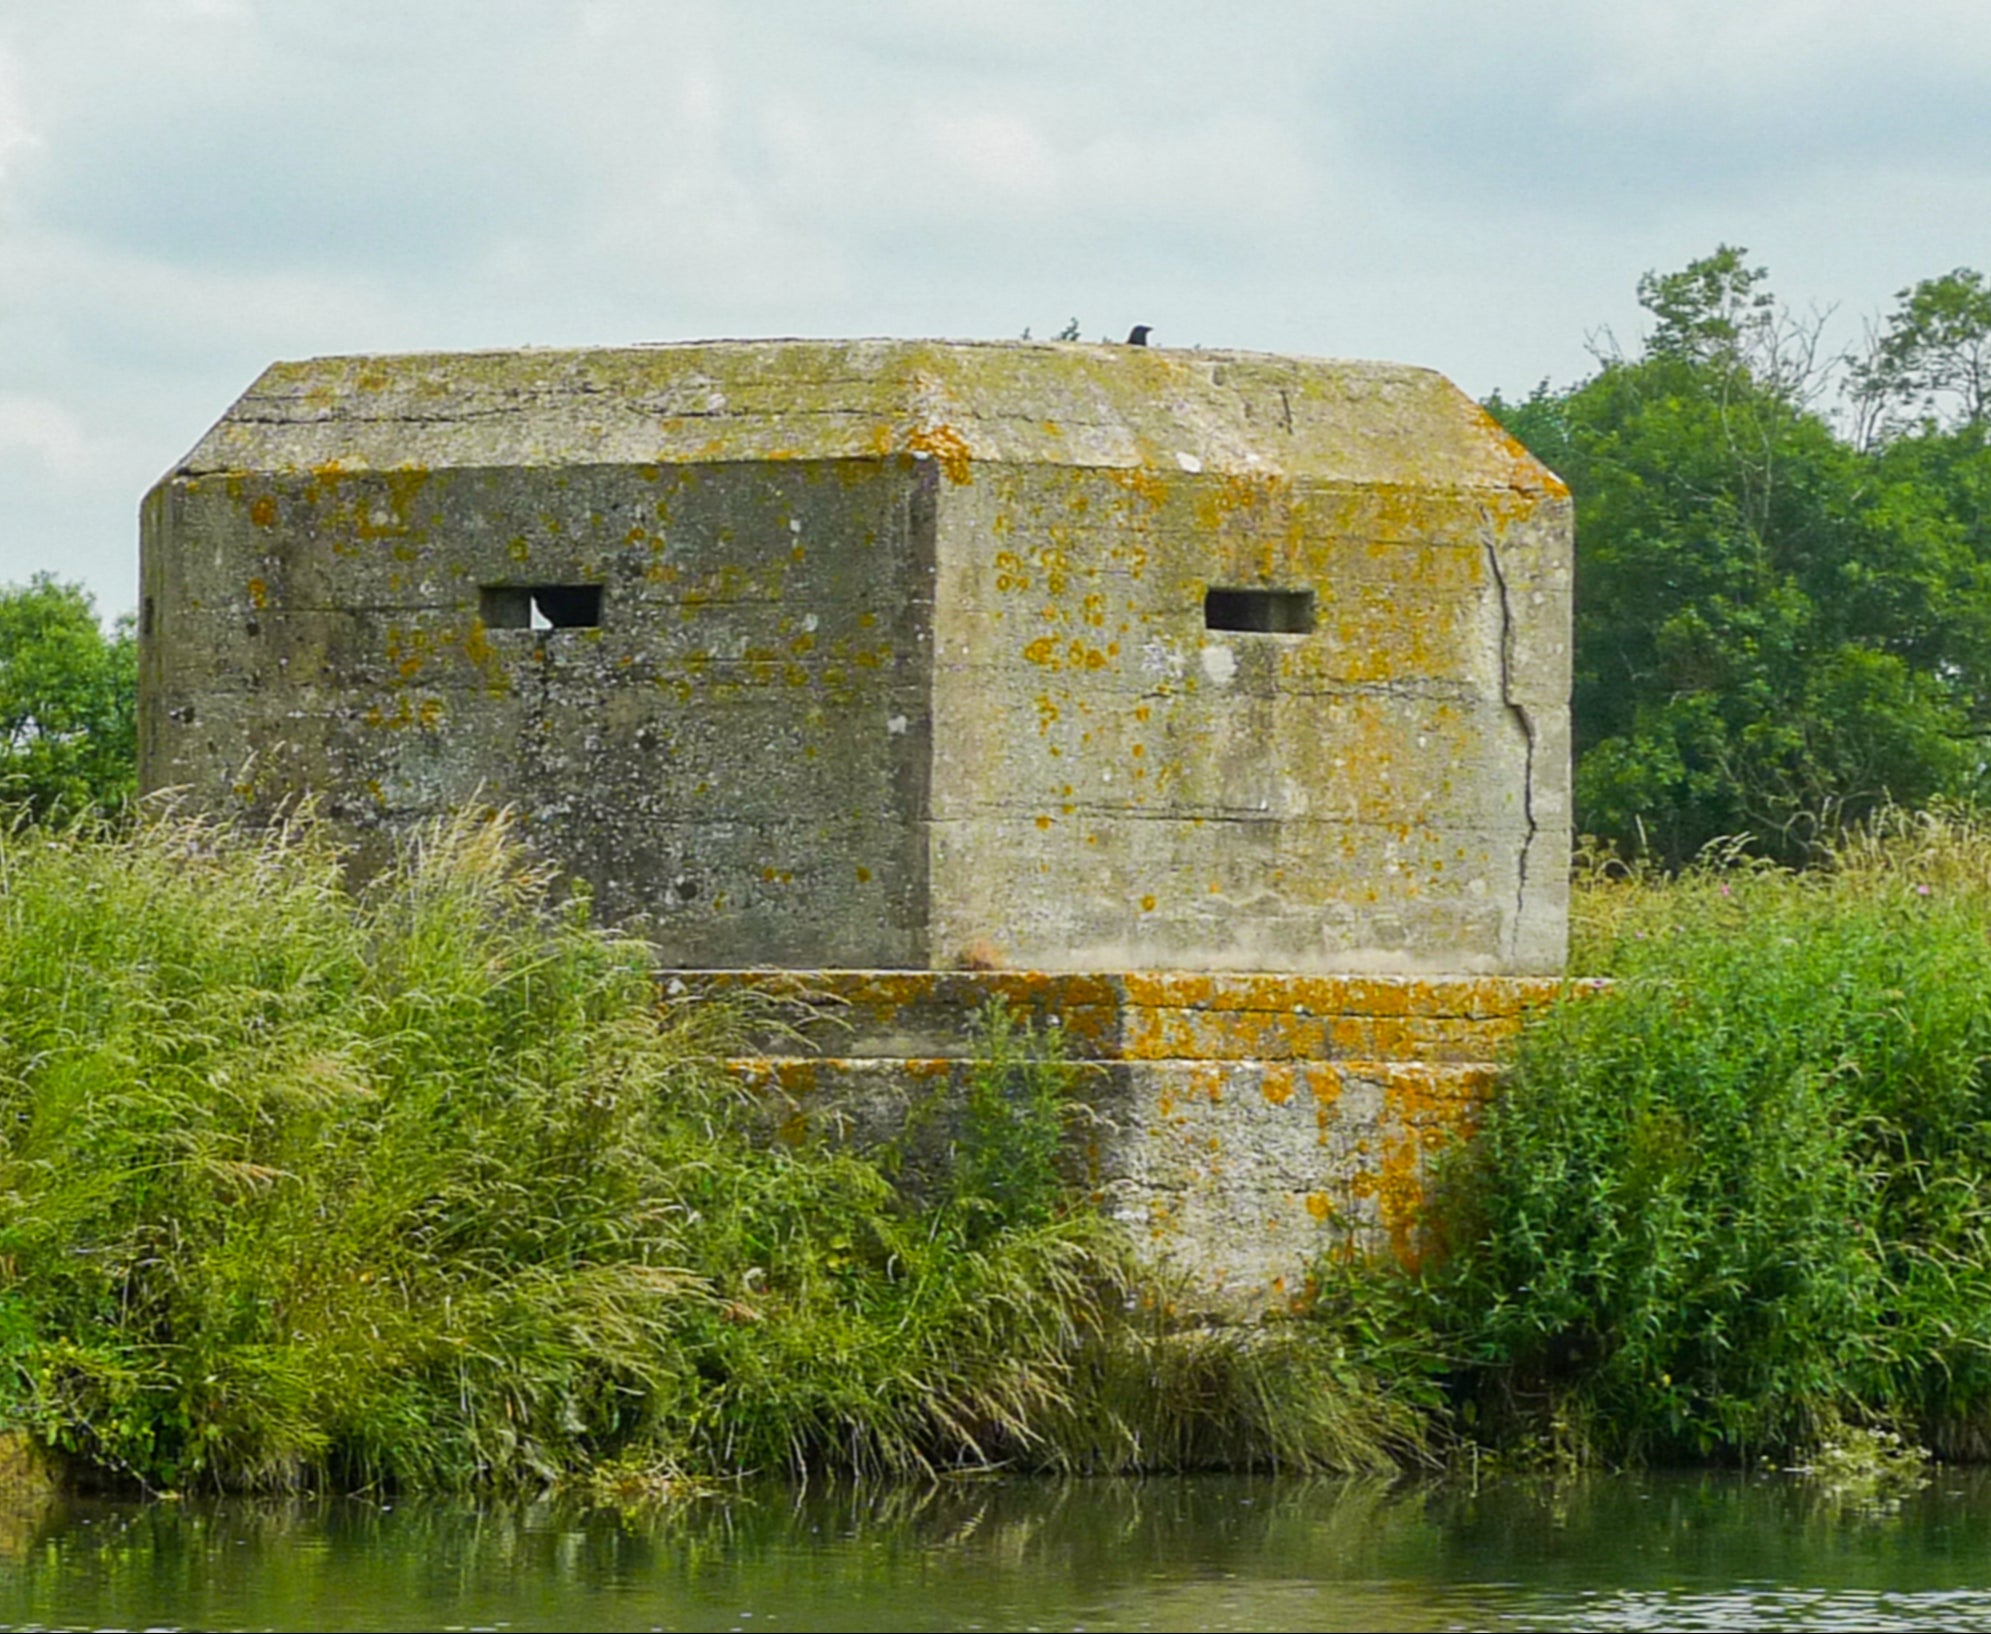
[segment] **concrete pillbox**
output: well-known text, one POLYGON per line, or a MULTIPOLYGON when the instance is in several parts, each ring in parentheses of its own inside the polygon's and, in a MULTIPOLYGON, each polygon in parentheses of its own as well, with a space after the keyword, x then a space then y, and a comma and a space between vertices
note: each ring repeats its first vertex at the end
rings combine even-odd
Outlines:
POLYGON ((273 365, 144 503, 141 778, 256 817, 305 792, 372 858, 406 826, 473 798, 517 807, 535 844, 684 967, 1550 973, 1565 947, 1571 512, 1565 488, 1441 376, 1408 367, 1247 354, 1068 344, 762 341, 593 350, 336 358, 273 365))

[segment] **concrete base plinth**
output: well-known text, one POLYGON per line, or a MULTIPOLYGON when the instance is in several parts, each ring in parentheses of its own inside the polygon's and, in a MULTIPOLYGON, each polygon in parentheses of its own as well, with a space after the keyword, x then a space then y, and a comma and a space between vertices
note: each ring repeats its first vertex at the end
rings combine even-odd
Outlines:
POLYGON ((1067 1056, 1081 1068, 1077 1095, 1093 1114, 1083 1129, 1089 1174, 1103 1208, 1133 1229, 1187 1307, 1234 1315, 1305 1300, 1308 1269, 1321 1254, 1349 1244, 1414 1260, 1427 1158, 1468 1130, 1495 1078, 1497 1056, 1529 1010, 1550 1001, 1563 985, 1554 979, 1150 972, 1083 973, 818 970, 678 972, 673 981, 704 990, 745 990, 773 1003, 779 1020, 755 1040, 763 1052, 730 1063, 745 1081, 769 1096, 789 1138, 827 1130, 864 1145, 903 1138, 910 1124, 929 1147, 942 1149, 973 1063, 972 1017, 992 999, 1063 1033, 1067 1056))

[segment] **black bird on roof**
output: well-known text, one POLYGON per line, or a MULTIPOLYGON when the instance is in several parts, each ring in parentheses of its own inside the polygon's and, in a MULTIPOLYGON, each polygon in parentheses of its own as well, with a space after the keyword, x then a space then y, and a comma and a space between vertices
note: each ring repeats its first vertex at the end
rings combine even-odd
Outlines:
POLYGON ((1127 337, 1125 344, 1132 346, 1147 346, 1152 327, 1145 324, 1137 324, 1131 330, 1127 337))

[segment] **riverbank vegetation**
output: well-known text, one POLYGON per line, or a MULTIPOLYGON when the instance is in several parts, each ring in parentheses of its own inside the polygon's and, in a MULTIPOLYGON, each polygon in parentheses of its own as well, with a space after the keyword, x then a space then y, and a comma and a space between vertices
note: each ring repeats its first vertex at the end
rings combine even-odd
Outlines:
POLYGON ((1947 1456, 1991 1456, 1991 825, 1975 814, 1882 814, 1805 872, 1720 854, 1676 875, 1614 866, 1596 869, 1577 890, 1577 968, 1616 978, 1609 993, 1576 994, 1530 1030, 1476 1141, 1457 1154, 1444 1178, 1434 1268, 1402 1288, 1410 1322, 1444 1360, 1461 1428, 1495 1447, 1558 1449, 1573 1460, 1793 1459, 1861 1428, 1902 1434, 1947 1456))
POLYGON ((427 832, 363 892, 347 890, 337 851, 309 819, 254 836, 172 816, 124 830, 22 826, 0 840, 0 1416, 83 1469, 150 1488, 507 1487, 595 1476, 612 1490, 688 1476, 918 1473, 967 1463, 1106 1471, 1219 1464, 1372 1469, 1417 1449, 1421 1420, 1343 1356, 1243 1332, 1159 1342, 1156 1291, 1142 1287, 1118 1238, 1063 1183, 1055 1166, 1070 1070, 995 1019, 949 1182, 922 1199, 902 1193, 885 1163, 830 1145, 773 1139, 774 1117, 719 1068, 744 1018, 707 998, 658 1005, 649 948, 588 925, 584 905, 557 906, 500 821, 465 818, 427 832))
POLYGON ((1953 812, 1885 815, 1804 872, 1727 852, 1680 872, 1600 864, 1576 891, 1577 960, 1587 980, 1529 1031, 1476 1140, 1442 1165, 1420 1271, 1335 1255, 1310 1313, 1253 1327, 1174 1332, 1122 1241, 1058 1170, 1073 1069, 1004 1015, 983 1018, 982 1060, 947 1175, 906 1190, 888 1156, 773 1138, 779 1115, 717 1067, 753 1019, 703 997, 657 1003, 649 951, 556 904, 501 822, 466 819, 425 832, 390 871, 355 895, 326 836, 307 819, 255 837, 174 816, 133 829, 20 827, 0 846, 0 1420, 95 1476, 162 1489, 582 1487, 611 1494, 742 1473, 903 1476, 953 1467, 1122 1471, 1217 1467, 1380 1470, 1474 1447, 1510 1463, 1791 1460, 1896 1436, 1955 1458, 1991 1454, 1991 825, 1953 812))

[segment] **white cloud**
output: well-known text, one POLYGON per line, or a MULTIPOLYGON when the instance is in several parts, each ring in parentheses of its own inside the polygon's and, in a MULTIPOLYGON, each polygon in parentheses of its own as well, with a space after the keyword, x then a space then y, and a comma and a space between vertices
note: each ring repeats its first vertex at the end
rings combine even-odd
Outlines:
POLYGON ((940 169, 972 187, 1001 199, 1026 200, 1056 192, 1060 178, 1060 166, 1050 143, 1031 119, 1012 112, 985 110, 962 113, 937 112, 930 116, 931 144, 929 151, 940 169))
POLYGON ((1586 330, 1636 327, 1632 281, 1730 240, 1747 244, 1789 294, 1870 310, 1915 276, 1991 261, 1991 7, 1959 0, 1884 10, 1850 0, 1521 0, 1497 9, 1441 0, 1293 0, 1241 8, 1148 0, 423 0, 75 0, 10 7, 0 0, 0 401, 14 405, 0 462, 0 554, 88 565, 109 608, 127 604, 135 500, 272 357, 316 352, 764 333, 1043 334, 1077 313, 1089 335, 1151 322, 1161 341, 1390 357, 1445 367, 1475 392, 1581 371, 1586 330))
POLYGON ((1906 72, 1911 82, 1982 71, 1991 41, 1977 0, 1930 0, 1911 8, 1879 8, 1858 0, 1760 0, 1742 7, 1723 0, 1623 0, 1609 7, 1585 7, 1569 20, 1593 75, 1574 102, 1579 107, 1637 104, 1673 110, 1708 102, 1808 101, 1832 95, 1847 80, 1871 83, 1906 72))
POLYGON ((79 418, 63 405, 49 398, 0 392, 0 455, 15 449, 26 451, 58 478, 67 479, 80 475, 90 466, 89 445, 79 418))
POLYGON ((11 53, 0 47, 0 184, 4 184, 16 167, 21 154, 39 143, 22 88, 22 75, 11 53))

